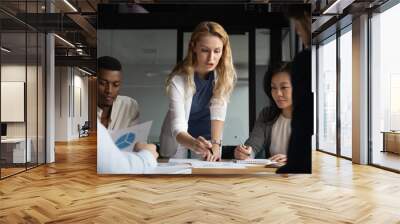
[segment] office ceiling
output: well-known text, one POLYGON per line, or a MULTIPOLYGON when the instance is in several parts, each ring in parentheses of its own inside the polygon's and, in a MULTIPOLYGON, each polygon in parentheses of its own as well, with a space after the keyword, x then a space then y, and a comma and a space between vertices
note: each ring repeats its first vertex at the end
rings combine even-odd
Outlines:
MULTIPOLYGON (((171 4, 175 3, 186 4, 197 3, 195 4, 217 3, 224 4, 228 3, 247 4, 261 3, 264 4, 276 4, 311 3, 312 7, 313 21, 313 37, 318 35, 343 15, 322 14, 336 2, 340 2, 337 7, 338 12, 343 13, 351 13, 355 14, 368 8, 372 8, 382 4, 388 0, 279 0, 184 0, 77 0, 48 0, 50 6, 46 10, 45 0, 34 1, 0 0, 0 25, 3 32, 8 32, 17 33, 26 28, 27 26, 41 31, 54 32, 77 47, 74 49, 63 41, 56 37, 56 55, 69 57, 62 57, 62 60, 70 60, 74 63, 84 60, 90 59, 93 68, 96 57, 97 41, 96 26, 97 28, 97 8, 98 4, 112 3, 127 3, 147 5, 148 4, 171 4), (50 7, 53 13, 49 15, 50 7), (75 49, 81 49, 80 53, 75 49)), ((13 39, 13 34, 7 34, 3 43, 7 42, 9 46, 13 46, 17 49, 17 46, 23 46, 22 39, 15 37, 13 39)), ((30 46, 35 46, 28 44, 28 52, 30 52, 30 46)), ((239 59, 247 57, 238 55, 239 59)), ((68 61, 63 61, 64 64, 68 64, 68 61)), ((19 52, 15 50, 16 55, 19 52)))
MULTIPOLYGON (((142 0, 129 1, 117 0, 50 0, 50 7, 45 5, 45 0, 32 2, 5 0, 0 1, 0 15, 2 30, 4 32, 9 32, 4 41, 5 45, 12 46, 14 55, 24 55, 24 41, 20 38, 14 38, 11 36, 17 36, 20 31, 24 31, 27 26, 40 31, 54 32, 77 47, 73 48, 59 38, 55 38, 56 50, 56 63, 60 65, 65 64, 79 63, 81 61, 85 61, 90 60, 91 68, 94 69, 97 52, 97 34, 96 30, 97 24, 97 8, 98 4, 111 3, 120 3, 124 4, 128 3, 151 4, 163 4, 182 3, 186 4, 195 3, 218 3, 222 4, 231 3, 236 3, 240 4, 247 3, 302 3, 305 1, 278 1, 274 0, 264 1, 243 1, 239 0, 227 1, 222 0, 210 1, 198 1, 194 0, 182 1, 160 0, 156 1, 142 0), (49 11, 54 12, 49 15, 49 11), (78 53, 78 48, 81 53, 78 53)), ((239 64, 243 64, 248 55, 235 55, 238 59, 239 64)), ((32 45, 28 45, 28 55, 30 51, 32 45)), ((263 58, 259 60, 267 60, 263 58)))

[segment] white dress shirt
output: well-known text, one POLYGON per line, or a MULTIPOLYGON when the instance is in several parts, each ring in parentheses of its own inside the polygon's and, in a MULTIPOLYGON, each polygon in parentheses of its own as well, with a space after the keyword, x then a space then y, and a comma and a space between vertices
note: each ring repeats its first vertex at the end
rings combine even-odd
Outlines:
MULTIPOLYGON (((110 120, 107 130, 115 130, 127 128, 132 126, 138 122, 139 112, 139 106, 137 102, 133 98, 126 96, 122 96, 118 95, 116 99, 114 100, 111 111, 110 120)), ((98 107, 97 108, 97 115, 100 120, 102 113, 102 109, 98 107)))
POLYGON ((282 154, 286 155, 289 141, 291 134, 291 119, 287 118, 286 118, 281 114, 277 120, 275 122, 272 127, 271 139, 270 150, 270 155, 273 156, 277 154, 282 154))
POLYGON ((142 174, 146 171, 154 169, 157 165, 157 162, 155 158, 152 153, 147 150, 142 150, 138 152, 134 152, 120 151, 113 141, 106 128, 105 128, 98 119, 97 124, 97 170, 98 174, 142 174))

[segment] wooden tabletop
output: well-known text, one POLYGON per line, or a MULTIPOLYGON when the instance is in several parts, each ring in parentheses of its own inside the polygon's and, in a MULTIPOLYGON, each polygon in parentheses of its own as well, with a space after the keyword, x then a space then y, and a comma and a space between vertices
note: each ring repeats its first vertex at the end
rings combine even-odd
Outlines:
POLYGON ((264 223, 392 223, 400 223, 400 175, 370 166, 355 164, 351 161, 333 156, 317 151, 313 151, 313 173, 297 175, 187 175, 98 175, 96 171, 96 139, 89 137, 67 143, 56 143, 56 163, 47 164, 9 178, 0 181, 0 223, 136 223, 151 224, 174 223, 215 223, 219 224, 264 223))

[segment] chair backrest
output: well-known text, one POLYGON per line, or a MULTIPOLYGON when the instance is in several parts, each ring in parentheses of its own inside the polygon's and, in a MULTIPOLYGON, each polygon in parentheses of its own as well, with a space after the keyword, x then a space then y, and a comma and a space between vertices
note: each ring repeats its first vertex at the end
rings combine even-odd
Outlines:
POLYGON ((84 126, 83 124, 82 129, 89 129, 90 127, 90 125, 89 121, 85 121, 84 126))

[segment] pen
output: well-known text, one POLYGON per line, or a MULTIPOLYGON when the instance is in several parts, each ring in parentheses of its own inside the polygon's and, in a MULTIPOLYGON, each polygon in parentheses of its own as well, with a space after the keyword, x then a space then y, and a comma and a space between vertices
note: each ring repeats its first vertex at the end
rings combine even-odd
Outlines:
MULTIPOLYGON (((248 148, 247 147, 240 138, 237 137, 239 136, 235 136, 235 137, 239 142, 241 147, 242 145, 244 148, 248 148)), ((248 156, 252 155, 250 153, 246 153, 247 157, 248 156)))

